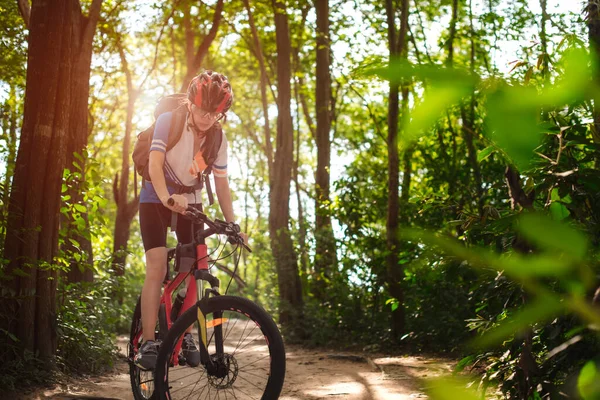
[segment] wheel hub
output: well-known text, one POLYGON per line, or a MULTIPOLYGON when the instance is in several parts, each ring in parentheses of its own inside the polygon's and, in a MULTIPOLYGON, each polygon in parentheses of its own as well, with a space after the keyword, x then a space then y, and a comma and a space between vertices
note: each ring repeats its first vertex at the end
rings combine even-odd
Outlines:
POLYGON ((229 354, 218 355, 214 354, 210 356, 215 366, 215 372, 208 372, 208 379, 211 385, 217 389, 227 389, 232 387, 237 378, 239 369, 238 364, 234 356, 229 354))

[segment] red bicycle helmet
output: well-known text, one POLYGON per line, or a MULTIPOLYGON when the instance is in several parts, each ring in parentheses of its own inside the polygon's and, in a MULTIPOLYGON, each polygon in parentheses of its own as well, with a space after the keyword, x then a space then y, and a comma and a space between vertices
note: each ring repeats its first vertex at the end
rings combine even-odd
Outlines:
POLYGON ((208 70, 193 78, 188 87, 188 98, 191 103, 208 112, 224 113, 228 111, 232 104, 233 98, 233 94, 231 86, 226 76, 212 71, 208 70))

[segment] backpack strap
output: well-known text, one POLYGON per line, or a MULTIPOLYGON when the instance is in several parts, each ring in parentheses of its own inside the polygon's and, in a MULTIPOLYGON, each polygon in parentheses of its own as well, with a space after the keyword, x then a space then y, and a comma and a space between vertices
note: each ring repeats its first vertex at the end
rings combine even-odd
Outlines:
POLYGON ((187 116, 187 109, 185 105, 182 105, 172 112, 172 118, 170 126, 169 131, 166 149, 167 152, 175 146, 178 142, 182 136, 183 130, 187 116))
POLYGON ((209 202, 209 206, 210 205, 214 204, 214 198, 211 186, 210 179, 208 174, 204 174, 204 180, 208 198, 209 202))

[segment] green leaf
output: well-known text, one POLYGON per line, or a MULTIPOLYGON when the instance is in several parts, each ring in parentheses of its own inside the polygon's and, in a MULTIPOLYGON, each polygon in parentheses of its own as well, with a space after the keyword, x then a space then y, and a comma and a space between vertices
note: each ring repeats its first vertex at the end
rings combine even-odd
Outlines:
MULTIPOLYGON (((529 241, 542 248, 547 251, 562 253, 577 260, 583 259, 586 255, 588 247, 588 240, 584 234, 565 224, 547 217, 538 213, 529 213, 522 216, 518 221, 516 228, 529 241)), ((559 203, 552 203, 561 206, 563 206, 559 203)))
POLYGON ((30 277, 30 274, 27 272, 26 272, 19 268, 15 268, 11 271, 12 273, 12 274, 17 276, 24 277, 30 277))
POLYGON ((520 170, 528 169, 534 156, 534 149, 540 145, 542 138, 542 130, 538 122, 538 107, 536 103, 536 94, 535 89, 531 88, 505 86, 500 88, 488 96, 488 123, 490 130, 490 137, 513 161, 520 170))
POLYGON ((460 380, 447 378, 440 378, 431 381, 431 387, 428 388, 427 391, 431 399, 436 400, 480 400, 480 397, 475 390, 467 388, 468 383, 460 380))
POLYGON ((554 254, 528 255, 523 255, 516 253, 501 256, 493 252, 479 248, 468 248, 461 242, 426 231, 420 230, 405 229, 401 232, 405 239, 421 241, 426 244, 436 246, 448 253, 467 261, 473 266, 485 268, 492 268, 498 271, 503 271, 512 278, 520 281, 532 277, 564 276, 574 268, 571 258, 563 257, 558 257, 554 254))
POLYGON ((507 257, 501 259, 497 266, 501 270, 505 271, 514 277, 526 278, 531 277, 563 277, 572 272, 574 268, 572 258, 562 255, 559 258, 556 254, 522 255, 514 252, 507 257))
POLYGON ((586 50, 582 48, 570 48, 565 54, 559 62, 564 68, 564 72, 560 80, 543 91, 540 96, 540 105, 544 107, 548 107, 572 103, 583 100, 590 87, 592 71, 589 67, 591 60, 586 50))
POLYGON ((487 158, 496 150, 494 146, 489 146, 479 152, 477 156, 477 161, 480 162, 486 159, 487 158))
POLYGON ((549 209, 551 214, 554 220, 561 221, 569 217, 570 213, 570 212, 566 206, 560 203, 556 202, 555 202, 550 205, 549 209))
POLYGON ((87 211, 86 207, 80 204, 75 204, 74 207, 76 210, 82 213, 85 213, 87 211))
POLYGON ((448 84, 441 86, 433 86, 427 89, 423 97, 423 101, 417 104, 414 108, 411 114, 411 119, 406 128, 405 134, 401 138, 402 143, 408 143, 413 141, 423 134, 423 132, 431 128, 442 115, 444 111, 454 104, 459 102, 462 97, 468 95, 469 91, 463 86, 459 84, 457 85, 448 84))
POLYGON ((488 347, 498 344, 514 335, 527 329, 533 324, 546 321, 561 313, 565 308, 563 304, 557 296, 547 295, 537 299, 525 308, 506 320, 498 327, 488 332, 474 341, 474 346, 488 347))
POLYGON ((434 85, 442 85, 447 84, 455 86, 460 86, 472 89, 480 79, 478 75, 459 69, 449 68, 432 65, 422 65, 414 66, 408 61, 397 57, 392 59, 386 68, 374 68, 366 71, 365 76, 378 75, 384 79, 396 84, 398 84, 415 79, 419 81, 426 81, 434 85))
POLYGON ((600 399, 600 375, 596 366, 593 361, 588 361, 581 370, 578 378, 577 385, 579 392, 581 396, 584 400, 596 400, 600 399))

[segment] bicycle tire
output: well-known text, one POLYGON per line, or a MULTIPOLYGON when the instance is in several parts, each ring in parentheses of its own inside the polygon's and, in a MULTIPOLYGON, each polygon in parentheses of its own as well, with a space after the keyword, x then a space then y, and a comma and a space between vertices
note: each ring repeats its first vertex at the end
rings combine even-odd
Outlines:
POLYGON ((154 400, 157 398, 154 384, 154 375, 152 371, 144 371, 137 367, 133 362, 134 357, 139 347, 135 348, 134 341, 137 335, 142 333, 141 308, 141 295, 137 301, 132 320, 130 332, 130 337, 128 345, 128 358, 130 370, 130 379, 133 395, 135 400, 154 400))
MULTIPOLYGON (((214 321, 211 315, 222 313, 217 323, 223 331, 224 353, 221 357, 227 371, 227 376, 220 378, 210 376, 202 364, 195 368, 176 365, 169 365, 171 356, 179 339, 191 325, 196 325, 198 305, 193 306, 180 316, 170 330, 160 348, 155 373, 155 391, 159 399, 174 400, 188 398, 201 399, 204 393, 209 398, 220 398, 222 394, 228 398, 246 398, 268 400, 277 399, 281 392, 285 376, 285 350, 281 335, 276 325, 270 316, 264 309, 247 299, 233 296, 218 296, 208 299, 202 307, 202 311, 207 321, 214 321), (191 390, 183 390, 193 385, 191 390), (251 367, 251 371, 243 367, 251 367)), ((208 351, 210 356, 216 357, 213 337, 214 329, 209 326, 207 330, 208 351)))

